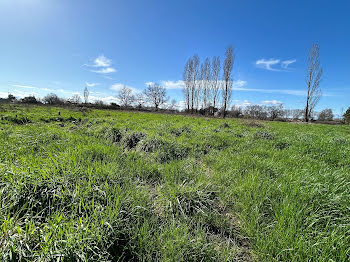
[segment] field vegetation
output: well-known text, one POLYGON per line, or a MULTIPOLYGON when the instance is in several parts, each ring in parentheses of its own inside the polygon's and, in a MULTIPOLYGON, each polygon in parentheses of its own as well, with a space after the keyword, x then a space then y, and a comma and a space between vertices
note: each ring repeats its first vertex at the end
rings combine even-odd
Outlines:
POLYGON ((0 252, 2 261, 350 261, 350 126, 290 123, 237 119, 227 119, 106 110, 64 108, 44 106, 0 105, 0 252))

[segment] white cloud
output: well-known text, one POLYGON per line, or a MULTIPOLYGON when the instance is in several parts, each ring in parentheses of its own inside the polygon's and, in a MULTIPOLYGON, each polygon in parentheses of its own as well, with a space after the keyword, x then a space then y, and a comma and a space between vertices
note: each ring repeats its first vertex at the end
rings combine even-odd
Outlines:
POLYGON ((296 62, 296 59, 291 59, 293 60, 286 60, 281 62, 281 67, 285 69, 287 69, 289 65, 296 62))
POLYGON ((36 96, 40 95, 36 92, 28 92, 21 90, 12 90, 12 91, 8 93, 6 92, 0 92, 0 97, 4 97, 4 98, 8 97, 8 95, 9 93, 13 95, 18 98, 23 98, 29 96, 36 96))
POLYGON ((293 59, 281 61, 280 59, 260 59, 255 62, 255 64, 256 66, 270 71, 279 71, 288 72, 289 66, 291 64, 296 62, 296 59, 293 59), (276 65, 279 65, 277 69, 276 66, 276 65), (276 67, 273 67, 274 66, 276 67))
POLYGON ((89 96, 89 101, 93 103, 94 102, 98 101, 102 101, 107 104, 113 102, 118 104, 119 103, 120 103, 119 99, 117 97, 113 96, 89 96))
POLYGON ((170 80, 168 81, 161 81, 161 84, 164 88, 169 89, 183 89, 184 87, 184 81, 180 80, 176 81, 172 81, 170 80))
POLYGON ((88 87, 94 87, 100 85, 100 83, 93 83, 85 82, 85 85, 88 87))
POLYGON ((34 86, 20 85, 13 85, 11 86, 21 88, 31 89, 38 88, 34 86))
POLYGON ((306 95, 306 91, 304 90, 299 90, 281 89, 261 89, 247 88, 243 87, 247 85, 247 82, 242 80, 238 80, 233 83, 233 85, 232 90, 237 91, 255 92, 266 93, 276 93, 292 95, 300 96, 304 96, 306 95))
POLYGON ((0 92, 0 98, 7 98, 8 97, 8 93, 6 92, 0 92))
POLYGON ((176 105, 176 109, 181 110, 187 109, 186 108, 186 102, 183 100, 181 100, 177 102, 176 105))
POLYGON ((150 82, 152 81, 148 82, 145 82, 146 87, 147 86, 155 84, 155 82, 150 82))
POLYGON ((238 81, 233 81, 232 89, 235 90, 235 88, 239 88, 245 86, 247 83, 247 81, 241 80, 236 80, 238 81))
POLYGON ((283 102, 275 100, 270 100, 272 101, 265 100, 267 101, 262 101, 262 104, 274 105, 278 105, 283 104, 283 102))
POLYGON ((279 89, 258 89, 240 88, 236 88, 232 90, 243 91, 253 92, 270 93, 277 93, 291 95, 301 96, 305 96, 306 94, 306 92, 301 90, 297 90, 279 89))
POLYGON ((268 59, 270 60, 263 59, 259 59, 261 60, 257 60, 255 64, 258 66, 267 70, 274 71, 279 71, 278 69, 272 68, 272 66, 280 63, 280 60, 278 59, 268 59))
POLYGON ((41 90, 51 92, 56 91, 53 89, 45 88, 41 88, 41 90))
POLYGON ((140 93, 140 90, 137 89, 133 87, 125 85, 121 83, 116 83, 114 84, 109 88, 114 91, 118 91, 122 89, 124 86, 131 89, 132 91, 132 92, 136 93, 140 93))
POLYGON ((98 70, 91 70, 89 71, 97 73, 102 74, 107 74, 116 72, 116 69, 111 66, 112 65, 112 61, 113 60, 109 59, 103 55, 101 55, 96 58, 95 59, 92 65, 85 64, 85 66, 90 67, 98 68, 98 70))
POLYGON ((231 101, 236 103, 232 106, 243 107, 244 107, 252 105, 254 103, 252 103, 248 100, 242 100, 244 101, 236 100, 231 101))
POLYGON ((93 72, 101 74, 107 74, 116 72, 116 71, 115 69, 111 67, 106 67, 108 68, 102 68, 98 70, 91 70, 91 72, 93 72))
POLYGON ((103 55, 98 56, 94 61, 94 64, 91 66, 96 67, 110 67, 112 62, 112 61, 113 60, 109 59, 103 55))

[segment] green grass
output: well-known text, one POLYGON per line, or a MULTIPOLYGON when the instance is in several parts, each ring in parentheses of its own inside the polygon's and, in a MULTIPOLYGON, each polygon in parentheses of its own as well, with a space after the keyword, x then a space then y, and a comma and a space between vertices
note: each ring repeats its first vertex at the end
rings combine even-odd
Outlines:
POLYGON ((0 261, 350 261, 350 126, 311 125, 274 122, 255 123, 234 119, 211 119, 157 114, 100 110, 82 111, 51 107, 3 105, 0 109, 0 261))

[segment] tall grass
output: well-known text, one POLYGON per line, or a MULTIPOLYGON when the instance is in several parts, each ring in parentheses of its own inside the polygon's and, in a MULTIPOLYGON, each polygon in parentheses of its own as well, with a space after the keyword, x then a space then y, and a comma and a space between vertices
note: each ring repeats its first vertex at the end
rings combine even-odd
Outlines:
POLYGON ((0 120, 0 252, 2 261, 255 261, 348 261, 350 257, 350 126, 300 125, 285 123, 266 122, 252 125, 242 121, 198 118, 144 113, 97 110, 82 112, 60 108, 35 106, 27 108, 12 105, 1 107, 0 120))

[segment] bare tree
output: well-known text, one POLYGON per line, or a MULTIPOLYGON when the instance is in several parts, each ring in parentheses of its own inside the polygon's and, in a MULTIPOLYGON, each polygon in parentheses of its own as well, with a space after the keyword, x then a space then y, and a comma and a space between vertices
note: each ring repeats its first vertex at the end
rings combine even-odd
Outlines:
POLYGON ((198 100, 199 100, 198 104, 199 110, 200 108, 204 109, 205 107, 204 103, 205 103, 205 96, 204 88, 205 74, 206 74, 205 70, 205 66, 203 63, 200 65, 199 78, 197 82, 198 100))
POLYGON ((199 80, 199 67, 200 61, 198 55, 194 55, 192 59, 193 63, 193 67, 192 69, 193 71, 192 76, 191 95, 191 109, 192 113, 194 113, 194 109, 196 109, 198 108, 199 100, 199 90, 198 86, 199 80))
POLYGON ((255 119, 266 120, 268 116, 268 113, 266 107, 259 105, 250 105, 245 108, 244 116, 247 118, 251 118, 255 119))
POLYGON ((157 111, 159 107, 160 106, 165 103, 168 99, 166 97, 166 92, 165 88, 156 83, 151 83, 153 84, 149 84, 147 88, 144 92, 144 93, 146 97, 154 106, 157 111))
POLYGON ((59 98, 56 94, 52 93, 48 94, 43 98, 43 101, 47 104, 53 105, 56 104, 62 104, 64 103, 63 99, 59 98))
POLYGON ((220 85, 219 78, 221 67, 220 63, 220 59, 221 58, 214 56, 212 62, 212 68, 211 73, 212 71, 211 78, 211 93, 214 109, 217 105, 218 93, 219 93, 220 85))
POLYGON ((185 105, 187 109, 188 113, 190 111, 191 101, 190 97, 191 95, 191 90, 193 75, 192 77, 193 71, 193 62, 192 58, 189 58, 185 65, 184 72, 183 72, 184 90, 183 88, 185 99, 185 105))
POLYGON ((123 107, 129 107, 135 100, 135 98, 133 94, 132 93, 132 89, 125 86, 123 86, 119 91, 117 96, 119 99, 123 107))
POLYGON ((137 103, 137 107, 139 108, 143 108, 141 107, 143 106, 145 102, 145 98, 143 94, 139 93, 135 95, 135 102, 137 103))
POLYGON ((321 111, 318 116, 318 120, 323 121, 332 121, 334 117, 334 115, 332 109, 325 109, 321 111))
POLYGON ((292 117, 294 120, 298 120, 302 118, 305 110, 299 109, 293 109, 292 112, 292 117))
POLYGON ((86 105, 88 102, 89 92, 87 88, 88 87, 85 87, 84 92, 84 99, 86 105))
POLYGON ((313 44, 309 50, 308 61, 308 65, 306 74, 307 92, 307 97, 305 110, 304 114, 304 118, 306 122, 308 122, 312 114, 315 107, 319 101, 322 95, 322 93, 319 87, 323 71, 320 65, 319 52, 320 47, 316 44, 313 44))
POLYGON ((227 111, 227 110, 231 96, 232 90, 232 80, 231 75, 234 61, 233 54, 233 47, 229 46, 226 50, 225 56, 224 67, 223 79, 224 83, 222 87, 223 105, 223 116, 225 119, 227 111))
POLYGON ((76 94, 72 96, 69 100, 71 103, 76 104, 80 104, 81 102, 81 97, 77 94, 76 94))
POLYGON ((270 119, 273 120, 277 119, 278 118, 282 118, 284 113, 283 106, 283 104, 281 104, 277 106, 270 106, 266 108, 266 110, 268 114, 270 119))
POLYGON ((201 74, 200 72, 201 78, 201 87, 200 94, 203 104, 202 104, 203 109, 208 108, 206 107, 210 104, 209 97, 209 92, 210 86, 209 88, 210 82, 210 76, 211 72, 210 65, 211 67, 209 58, 206 58, 204 62, 201 66, 201 74))

